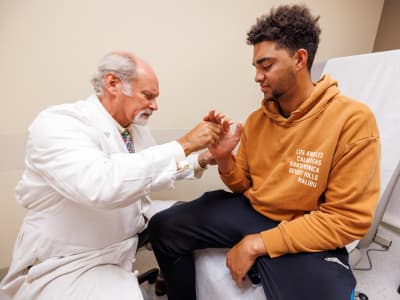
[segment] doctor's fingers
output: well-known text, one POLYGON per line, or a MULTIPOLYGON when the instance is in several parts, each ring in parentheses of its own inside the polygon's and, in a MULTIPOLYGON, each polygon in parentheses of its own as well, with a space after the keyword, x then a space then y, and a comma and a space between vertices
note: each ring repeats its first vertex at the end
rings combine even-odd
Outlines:
POLYGON ((216 114, 214 122, 218 124, 222 124, 225 117, 225 114, 221 113, 217 113, 219 114, 216 114))
POLYGON ((202 148, 206 148, 210 143, 215 143, 216 140, 218 140, 221 130, 220 126, 212 122, 201 121, 196 127, 192 129, 188 135, 193 144, 194 144, 198 145, 196 146, 197 150, 202 148))
POLYGON ((213 122, 217 124, 222 124, 223 121, 225 117, 225 114, 223 113, 216 113, 215 109, 211 110, 210 111, 203 119, 204 121, 213 122))
POLYGON ((203 121, 200 127, 204 130, 208 131, 211 135, 211 133, 219 135, 222 133, 222 126, 219 124, 214 122, 208 121, 203 121))
POLYGON ((207 139, 206 144, 207 142, 207 145, 211 144, 215 144, 219 139, 221 134, 222 134, 222 130, 221 126, 215 123, 211 122, 205 122, 203 129, 204 130, 202 133, 205 139, 207 139))
POLYGON ((208 114, 207 114, 203 117, 203 121, 213 121, 215 118, 215 109, 213 109, 209 111, 208 114))

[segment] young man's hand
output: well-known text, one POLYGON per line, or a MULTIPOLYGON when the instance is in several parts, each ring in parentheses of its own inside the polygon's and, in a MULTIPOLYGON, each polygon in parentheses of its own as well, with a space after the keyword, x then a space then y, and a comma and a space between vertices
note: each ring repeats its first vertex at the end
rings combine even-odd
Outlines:
POLYGON ((254 263, 257 257, 267 254, 261 234, 252 234, 245 237, 238 243, 234 247, 229 250, 226 256, 226 264, 230 271, 232 278, 240 289, 243 285, 243 281, 247 273, 254 263))

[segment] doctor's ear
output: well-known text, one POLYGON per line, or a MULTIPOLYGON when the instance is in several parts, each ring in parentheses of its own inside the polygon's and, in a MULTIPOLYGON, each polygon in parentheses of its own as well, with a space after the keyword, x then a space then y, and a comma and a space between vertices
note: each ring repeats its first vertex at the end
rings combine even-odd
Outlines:
POLYGON ((121 85, 121 81, 120 78, 115 75, 111 73, 109 73, 105 75, 103 79, 104 79, 104 87, 110 94, 115 95, 119 89, 121 85))

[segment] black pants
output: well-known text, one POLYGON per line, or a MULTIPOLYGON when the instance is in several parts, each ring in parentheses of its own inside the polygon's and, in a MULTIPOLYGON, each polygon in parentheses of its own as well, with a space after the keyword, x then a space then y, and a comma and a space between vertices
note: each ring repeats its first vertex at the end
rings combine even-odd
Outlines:
MULTIPOLYGON (((164 210, 152 217, 149 224, 150 239, 156 257, 167 284, 167 294, 169 300, 187 300, 196 299, 195 278, 193 251, 197 249, 212 248, 230 248, 242 239, 246 235, 260 232, 274 227, 278 224, 255 211, 251 206, 248 199, 241 194, 234 194, 220 190, 206 193, 196 200, 164 210)), ((353 299, 353 293, 356 282, 352 272, 348 265, 348 255, 346 249, 335 250, 313 253, 290 254, 272 259, 267 256, 258 257, 255 264, 260 274, 263 287, 268 300, 346 300, 353 299)))

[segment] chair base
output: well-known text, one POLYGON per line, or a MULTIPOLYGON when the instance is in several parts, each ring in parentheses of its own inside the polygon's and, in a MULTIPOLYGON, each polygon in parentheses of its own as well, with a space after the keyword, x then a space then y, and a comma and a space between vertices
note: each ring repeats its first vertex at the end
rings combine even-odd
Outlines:
POLYGON ((153 268, 138 276, 138 280, 139 284, 143 284, 142 283, 147 281, 148 282, 151 284, 153 284, 155 283, 159 273, 159 269, 155 268, 153 268))

